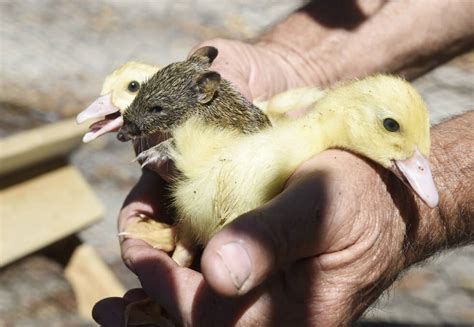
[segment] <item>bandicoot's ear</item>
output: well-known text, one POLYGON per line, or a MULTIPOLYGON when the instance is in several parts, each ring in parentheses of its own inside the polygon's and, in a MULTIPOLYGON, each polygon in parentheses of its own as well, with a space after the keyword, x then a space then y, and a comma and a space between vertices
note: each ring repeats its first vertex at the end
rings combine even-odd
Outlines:
POLYGON ((207 64, 207 66, 211 66, 210 65, 218 55, 218 51, 217 48, 210 46, 206 46, 198 49, 189 57, 189 60, 191 60, 207 64))
POLYGON ((197 79, 195 86, 198 93, 198 101, 203 104, 210 102, 214 96, 215 93, 219 87, 221 79, 221 77, 219 73, 213 71, 209 71, 200 75, 197 79))

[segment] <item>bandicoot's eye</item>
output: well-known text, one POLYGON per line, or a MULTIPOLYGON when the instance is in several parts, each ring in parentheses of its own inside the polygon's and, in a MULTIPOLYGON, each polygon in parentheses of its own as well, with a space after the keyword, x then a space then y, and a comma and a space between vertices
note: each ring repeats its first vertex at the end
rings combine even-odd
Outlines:
POLYGON ((164 110, 163 109, 163 108, 159 106, 155 106, 151 108, 148 110, 152 113, 159 113, 164 110))
POLYGON ((400 127, 397 121, 391 118, 387 118, 383 120, 383 125, 386 130, 390 132, 395 132, 399 131, 400 127))
POLYGON ((128 84, 128 90, 133 93, 137 92, 139 90, 140 86, 140 85, 137 81, 133 81, 128 84))

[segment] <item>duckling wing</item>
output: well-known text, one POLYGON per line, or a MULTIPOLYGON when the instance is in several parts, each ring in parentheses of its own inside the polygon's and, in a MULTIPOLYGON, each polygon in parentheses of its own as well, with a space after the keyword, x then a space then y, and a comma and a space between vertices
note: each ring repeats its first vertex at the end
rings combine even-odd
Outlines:
POLYGON ((265 106, 265 111, 270 117, 275 119, 284 117, 289 111, 298 111, 302 110, 304 111, 313 107, 317 101, 323 97, 327 92, 315 87, 303 87, 288 90, 272 97, 268 102, 261 104, 265 106))
POLYGON ((198 243, 205 244, 217 230, 240 215, 263 204, 280 192, 284 184, 296 167, 293 159, 288 154, 287 142, 274 142, 274 133, 267 132, 244 136, 236 134, 230 131, 218 131, 214 129, 214 135, 203 136, 211 130, 201 127, 193 130, 195 134, 198 129, 200 134, 193 136, 193 148, 180 140, 184 133, 173 134, 176 140, 176 152, 171 154, 176 166, 183 175, 173 184, 173 197, 180 221, 181 227, 194 235, 198 243), (206 149, 196 144, 204 145, 206 142, 211 145, 206 149))

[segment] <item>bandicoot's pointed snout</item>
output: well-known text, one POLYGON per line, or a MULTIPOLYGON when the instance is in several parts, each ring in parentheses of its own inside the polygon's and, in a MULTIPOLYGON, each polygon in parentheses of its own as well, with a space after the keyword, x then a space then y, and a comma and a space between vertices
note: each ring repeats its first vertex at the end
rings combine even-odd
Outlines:
POLYGON ((136 137, 140 136, 141 132, 137 125, 124 117, 124 122, 117 135, 117 139, 122 142, 125 142, 135 138, 136 137))
POLYGON ((130 136, 129 138, 124 132, 120 130, 117 134, 117 136, 116 136, 118 140, 122 142, 126 142, 130 140, 130 136))

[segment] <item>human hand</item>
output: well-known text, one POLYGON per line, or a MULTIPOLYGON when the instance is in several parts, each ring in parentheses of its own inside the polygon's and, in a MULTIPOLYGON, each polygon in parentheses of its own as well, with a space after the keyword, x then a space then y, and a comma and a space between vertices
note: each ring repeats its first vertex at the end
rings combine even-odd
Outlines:
MULTIPOLYGON (((168 212, 166 204, 166 192, 165 181, 157 174, 155 172, 144 169, 142 175, 137 183, 132 189, 126 198, 119 214, 118 225, 118 229, 121 233, 126 231, 128 226, 141 220, 145 217, 151 218, 161 223, 172 225, 173 221, 170 213, 168 212)), ((120 242, 123 242, 122 237, 120 242)))
POLYGON ((199 48, 205 46, 212 46, 217 48, 219 52, 217 56, 210 67, 221 74, 223 78, 229 81, 246 97, 250 100, 265 100, 276 94, 284 91, 288 89, 303 85, 303 82, 295 72, 291 64, 292 61, 288 59, 292 54, 287 51, 283 51, 271 44, 261 43, 253 44, 235 40, 218 38, 206 41, 198 45, 191 50, 190 55, 199 48))
MULTIPOLYGON (((153 249, 140 240, 128 239, 122 242, 123 259, 140 279, 144 291, 132 291, 135 300, 149 295, 182 325, 275 325, 346 325, 358 317, 392 282, 405 264, 404 248, 406 240, 406 219, 416 220, 420 203, 397 178, 387 171, 352 154, 336 150, 329 150, 304 163, 289 180, 284 191, 264 206, 241 216, 215 235, 206 247, 201 260, 202 273, 178 266, 165 253, 153 249)), ((143 179, 133 198, 141 203, 131 202, 122 212, 119 225, 123 229, 137 208, 151 216, 157 216, 160 206, 156 201, 161 194, 139 193, 149 187, 156 189, 156 184, 143 179)), ((103 326, 112 326, 130 298, 129 294, 123 299, 106 299, 96 304, 93 317, 103 326)))

